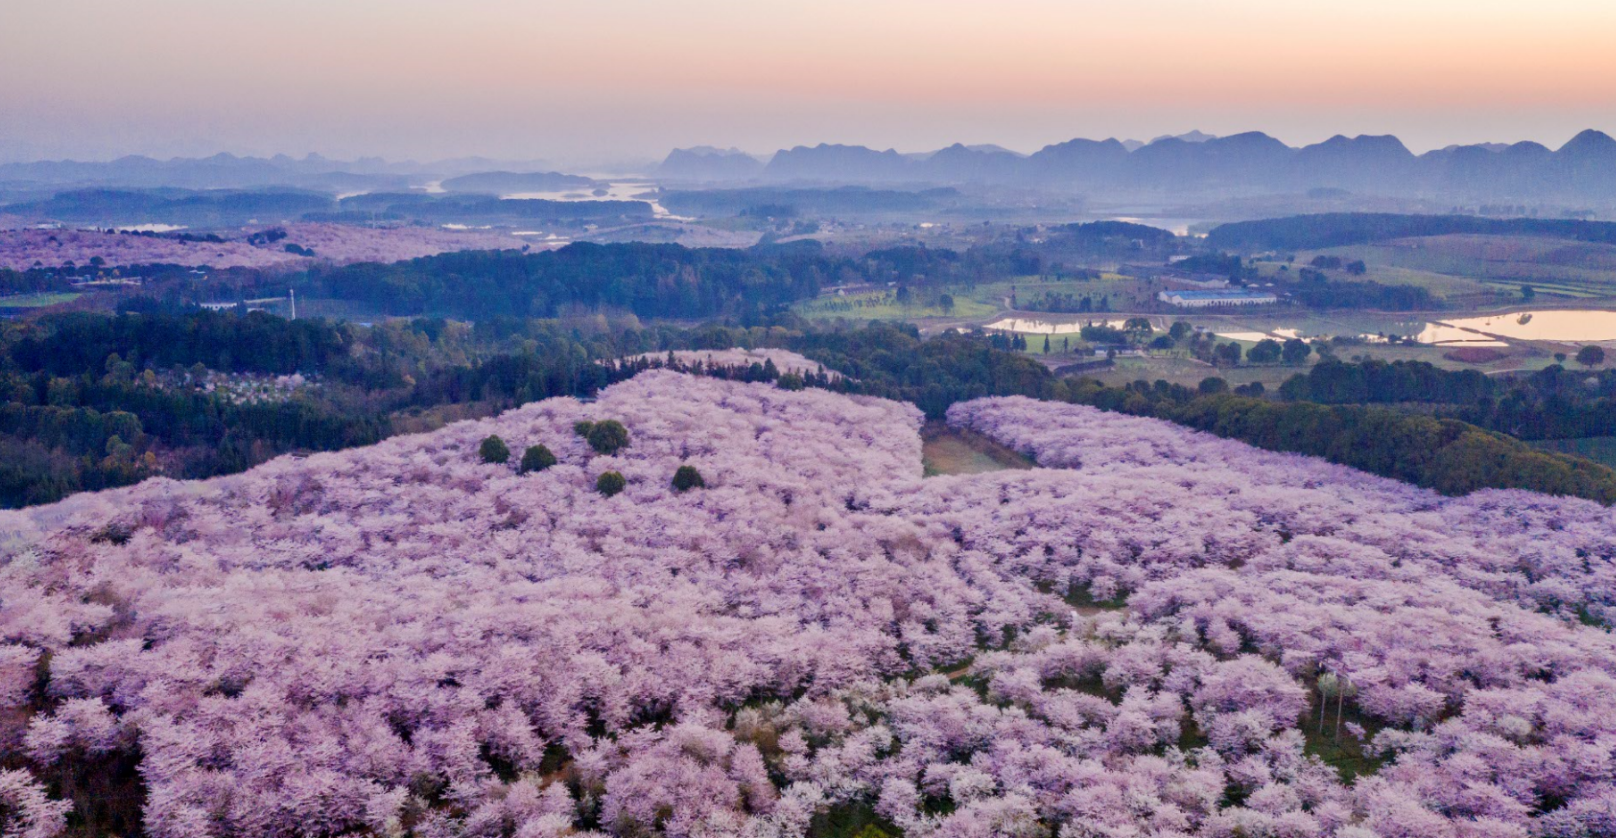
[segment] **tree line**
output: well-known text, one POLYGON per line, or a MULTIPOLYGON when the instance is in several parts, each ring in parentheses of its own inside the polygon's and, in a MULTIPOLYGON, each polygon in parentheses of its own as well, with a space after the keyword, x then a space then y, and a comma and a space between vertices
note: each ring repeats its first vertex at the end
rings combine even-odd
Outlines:
POLYGON ((287 452, 343 449, 556 395, 588 395, 659 363, 618 359, 678 349, 786 348, 822 364, 827 373, 783 373, 769 365, 699 373, 909 401, 936 419, 958 402, 1000 394, 1073 402, 1161 418, 1277 450, 1309 454, 1453 494, 1496 485, 1616 501, 1616 472, 1561 455, 1537 452, 1496 431, 1577 435, 1608 431, 1616 372, 1599 374, 1599 387, 1556 367, 1515 382, 1406 362, 1349 364, 1329 358, 1281 387, 1280 401, 1261 400, 1253 387, 1232 395, 1211 379, 1207 393, 1157 382, 1118 388, 1058 377, 1032 359, 984 334, 951 331, 926 340, 908 324, 813 325, 785 313, 753 326, 732 322, 683 327, 595 317, 558 320, 495 318, 473 324, 426 317, 371 326, 218 312, 159 310, 104 315, 76 313, 0 324, 0 506, 53 501, 74 492, 127 484, 157 474, 188 479, 237 472, 287 452), (1437 416, 1355 406, 1439 401, 1437 416))
POLYGON ((1514 438, 1454 419, 1415 414, 1377 407, 1297 401, 1279 402, 1229 392, 1208 380, 1198 390, 1161 381, 1151 384, 1142 381, 1116 388, 1088 378, 1070 388, 1070 400, 1108 410, 1163 419, 1269 450, 1309 455, 1457 496, 1485 488, 1520 488, 1547 494, 1583 497, 1607 504, 1616 503, 1616 471, 1586 460, 1537 451, 1514 438))

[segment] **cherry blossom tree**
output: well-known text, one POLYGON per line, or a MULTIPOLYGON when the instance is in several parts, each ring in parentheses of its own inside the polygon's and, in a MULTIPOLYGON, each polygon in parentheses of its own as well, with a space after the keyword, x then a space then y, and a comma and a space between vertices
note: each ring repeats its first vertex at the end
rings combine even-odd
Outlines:
MULTIPOLYGON (((37 778, 120 754, 140 759, 146 833, 165 838, 343 834, 550 838, 579 834, 800 838, 817 816, 854 809, 910 836, 1299 836, 1303 838, 1609 835, 1616 811, 1616 645, 1606 627, 1616 600, 1616 518, 1595 504, 1512 491, 1448 498, 1315 460, 1265 452, 1156 421, 1016 398, 957 404, 949 419, 1034 456, 1040 469, 922 478, 919 411, 897 402, 651 371, 605 390, 594 404, 559 398, 363 449, 276 460, 239 475, 186 483, 160 480, 0 515, 0 745, 0 810, 6 834, 45 838, 61 830, 67 809, 37 778), (520 450, 545 445, 555 462, 542 470, 481 463, 479 444, 494 435, 520 450), (1324 741, 1350 739, 1366 750, 1366 768, 1352 781, 1315 755, 1324 741), (573 426, 612 417, 633 443, 601 454, 573 426), (702 476, 703 491, 678 491, 669 478, 687 466, 702 476), (1334 708, 1312 705, 1323 674, 1335 680, 1334 708), (595 493, 604 472, 623 475, 615 498, 595 493)), ((770 356, 777 370, 809 362, 770 356)))

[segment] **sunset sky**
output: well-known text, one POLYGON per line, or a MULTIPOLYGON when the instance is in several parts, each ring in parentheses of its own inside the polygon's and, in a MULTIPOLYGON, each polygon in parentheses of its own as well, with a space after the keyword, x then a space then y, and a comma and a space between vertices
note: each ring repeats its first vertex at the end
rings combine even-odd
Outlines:
POLYGON ((586 164, 660 156, 673 146, 714 143, 758 152, 825 140, 920 151, 954 142, 996 142, 1025 152, 1076 136, 1149 138, 1196 128, 1216 134, 1261 129, 1295 145, 1342 133, 1397 133, 1417 151, 1457 142, 1535 140, 1557 147, 1583 127, 1616 132, 1616 3, 1604 0, 1159 0, 1132 3, 1064 0, 837 0, 785 3, 725 0, 251 0, 0 0, 0 159, 277 153, 432 158, 474 154, 586 164))

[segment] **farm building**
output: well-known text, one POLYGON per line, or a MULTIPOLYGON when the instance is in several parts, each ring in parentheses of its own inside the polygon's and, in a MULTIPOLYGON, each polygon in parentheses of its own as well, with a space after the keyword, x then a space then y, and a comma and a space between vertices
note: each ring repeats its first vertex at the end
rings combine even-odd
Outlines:
POLYGON ((1259 305, 1277 303, 1277 298, 1273 293, 1238 290, 1169 290, 1158 293, 1158 299, 1175 306, 1193 308, 1259 305))

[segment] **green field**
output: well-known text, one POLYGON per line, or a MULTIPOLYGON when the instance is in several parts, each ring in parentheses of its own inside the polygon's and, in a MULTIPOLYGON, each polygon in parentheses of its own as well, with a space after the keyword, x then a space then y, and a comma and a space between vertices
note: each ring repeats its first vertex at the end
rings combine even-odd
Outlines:
POLYGON ((965 319, 990 317, 999 311, 999 307, 956 295, 954 308, 946 311, 937 305, 900 305, 892 295, 881 291, 843 296, 824 296, 797 304, 794 310, 807 319, 844 319, 858 321, 880 320, 887 321, 908 321, 926 319, 957 318, 965 319))
POLYGON ((1540 294, 1557 294, 1569 297, 1616 296, 1616 246, 1534 236, 1447 235, 1400 240, 1297 254, 1296 266, 1305 265, 1315 254, 1339 255, 1343 260, 1363 259, 1370 270, 1365 279, 1423 285, 1438 297, 1453 300, 1471 296, 1488 296, 1520 301, 1520 285, 1529 284, 1540 294))
POLYGON ((1080 376, 1094 378, 1110 385, 1122 385, 1138 380, 1154 381, 1161 380, 1194 388, 1204 379, 1213 377, 1224 378, 1232 387, 1261 381, 1267 389, 1276 388, 1293 375, 1306 371, 1306 367, 1280 365, 1216 367, 1184 356, 1119 357, 1112 368, 1082 372, 1080 376))
POLYGON ((74 292, 43 292, 39 293, 27 294, 5 297, 0 297, 0 308, 22 309, 27 308, 41 308, 69 303, 80 298, 82 294, 74 292))
POLYGON ((952 428, 940 422, 929 422, 922 431, 924 472, 926 476, 974 474, 1010 469, 1027 469, 1035 466, 1030 459, 984 436, 970 431, 952 428))

